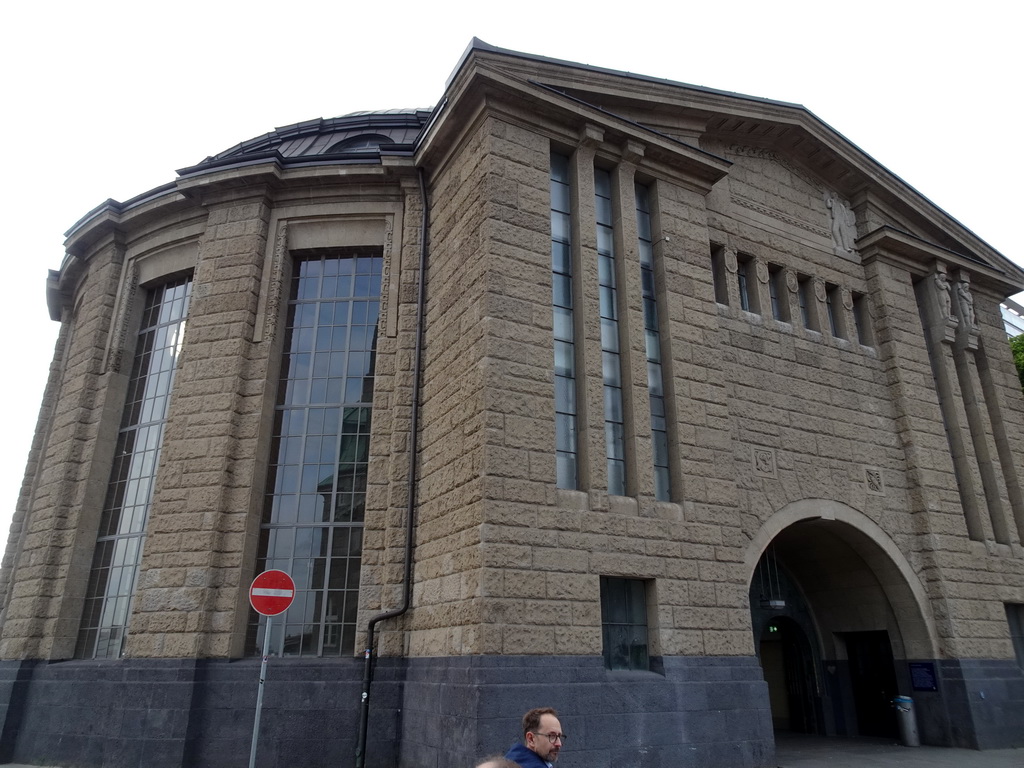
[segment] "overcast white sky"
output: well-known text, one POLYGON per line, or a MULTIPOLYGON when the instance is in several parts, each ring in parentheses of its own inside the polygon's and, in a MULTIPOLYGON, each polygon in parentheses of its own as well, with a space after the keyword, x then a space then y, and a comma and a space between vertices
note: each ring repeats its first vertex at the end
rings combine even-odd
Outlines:
POLYGON ((122 201, 175 178, 175 170, 278 126, 360 110, 432 106, 473 35, 500 47, 785 101, 799 102, 1017 263, 1023 264, 1019 185, 1024 173, 1019 136, 1024 59, 1020 36, 1024 11, 1013 2, 986 0, 942 5, 932 2, 678 2, 575 4, 523 0, 501 3, 236 2, 183 0, 162 4, 94 0, 88 3, 16 3, 4 11, 5 39, 0 54, 5 112, 0 138, 5 157, 2 202, 6 218, 6 296, 0 304, 2 358, 11 369, 2 387, 9 410, 0 451, 0 541, 5 537, 18 494, 58 325, 48 319, 43 289, 47 270, 61 266, 63 233, 107 197, 122 201))

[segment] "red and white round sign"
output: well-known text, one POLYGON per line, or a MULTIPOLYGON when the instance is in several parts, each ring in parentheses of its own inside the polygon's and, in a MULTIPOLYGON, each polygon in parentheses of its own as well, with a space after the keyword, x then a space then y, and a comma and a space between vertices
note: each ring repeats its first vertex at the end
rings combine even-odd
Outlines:
POLYGON ((268 570, 258 575, 253 581, 249 591, 250 604, 260 615, 273 616, 285 612, 293 601, 295 594, 295 585, 289 574, 279 570, 268 570))

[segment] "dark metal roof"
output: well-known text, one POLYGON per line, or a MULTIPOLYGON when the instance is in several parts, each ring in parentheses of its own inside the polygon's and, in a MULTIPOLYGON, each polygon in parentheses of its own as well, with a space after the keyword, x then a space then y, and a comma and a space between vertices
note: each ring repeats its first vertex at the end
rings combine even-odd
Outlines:
POLYGON ((250 139, 205 159, 195 166, 179 171, 179 173, 193 173, 207 168, 232 164, 262 157, 274 156, 285 160, 328 156, 334 159, 344 159, 349 156, 362 162, 373 162, 379 160, 380 153, 393 145, 395 149, 412 145, 432 114, 430 109, 392 109, 372 112, 356 112, 333 118, 319 118, 278 128, 261 136, 250 139), (349 151, 334 149, 339 143, 357 139, 364 136, 376 138, 370 144, 381 143, 377 149, 364 147, 349 151))

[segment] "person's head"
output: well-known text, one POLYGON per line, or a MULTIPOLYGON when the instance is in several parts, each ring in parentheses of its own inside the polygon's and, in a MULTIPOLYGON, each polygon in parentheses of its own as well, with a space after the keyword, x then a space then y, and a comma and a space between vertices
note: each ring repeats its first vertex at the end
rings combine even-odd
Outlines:
POLYGON ((474 768, 520 768, 517 764, 512 761, 507 759, 500 755, 494 755, 486 758, 474 768))
POLYGON ((527 712, 523 718, 524 743, 526 747, 548 762, 555 762, 557 758, 565 737, 558 719, 556 710, 550 707, 533 709, 527 712))

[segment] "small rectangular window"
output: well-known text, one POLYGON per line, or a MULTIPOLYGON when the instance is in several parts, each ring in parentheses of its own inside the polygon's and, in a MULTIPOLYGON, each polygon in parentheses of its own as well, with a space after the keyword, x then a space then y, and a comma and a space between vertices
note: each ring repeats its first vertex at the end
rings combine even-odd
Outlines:
POLYGON ((1010 634, 1018 665, 1024 670, 1024 604, 1005 603, 1004 606, 1010 630, 1010 634))
POLYGON ((759 308, 757 303, 755 265, 753 260, 750 256, 743 254, 737 254, 737 276, 740 306, 745 311, 757 313, 759 308))
POLYGON ((602 619, 603 650, 606 668, 614 670, 648 670, 650 666, 648 646, 647 597, 647 582, 643 580, 601 576, 600 583, 602 619))
POLYGON ((725 258, 725 251, 723 246, 712 244, 711 256, 712 276, 716 303, 724 305, 729 305, 728 290, 726 279, 725 258))

